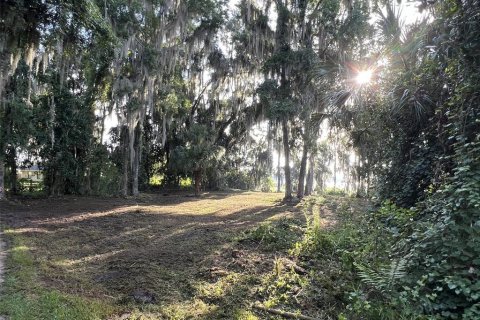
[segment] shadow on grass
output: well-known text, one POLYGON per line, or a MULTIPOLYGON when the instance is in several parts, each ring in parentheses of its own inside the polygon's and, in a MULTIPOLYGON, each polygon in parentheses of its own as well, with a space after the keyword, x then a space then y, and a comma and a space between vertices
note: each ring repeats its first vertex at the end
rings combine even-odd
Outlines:
MULTIPOLYGON (((298 210, 278 202, 281 194, 265 194, 249 192, 221 192, 205 194, 201 197, 186 197, 184 193, 171 195, 146 194, 136 199, 126 199, 82 197, 68 197, 26 201, 22 204, 10 204, 0 207, 0 213, 11 237, 20 236, 24 238, 39 270, 39 280, 42 286, 59 290, 64 293, 96 298, 111 297, 119 304, 128 306, 133 303, 132 292, 143 290, 154 295, 158 306, 189 301, 199 293, 195 286, 203 272, 215 266, 219 252, 229 250, 233 237, 243 230, 248 229, 268 219, 287 214, 297 214, 298 210)), ((245 290, 245 286, 240 285, 238 290, 245 290)), ((235 297, 243 294, 233 292, 235 297)), ((219 318, 223 311, 217 311, 219 318)))
POLYGON ((4 223, 9 222, 18 222, 16 215, 20 214, 23 219, 33 219, 37 217, 50 217, 48 218, 67 216, 79 214, 100 212, 107 210, 114 210, 121 207, 146 204, 151 205, 174 205, 184 203, 189 203, 209 199, 216 200, 220 200, 235 196, 254 192, 240 191, 234 191, 204 192, 198 197, 194 196, 193 193, 185 191, 177 191, 166 193, 146 193, 142 194, 138 197, 108 197, 76 196, 72 195, 42 198, 17 197, 10 201, 4 201, 0 202, 0 218, 4 223), (54 209, 49 212, 48 209, 54 209))

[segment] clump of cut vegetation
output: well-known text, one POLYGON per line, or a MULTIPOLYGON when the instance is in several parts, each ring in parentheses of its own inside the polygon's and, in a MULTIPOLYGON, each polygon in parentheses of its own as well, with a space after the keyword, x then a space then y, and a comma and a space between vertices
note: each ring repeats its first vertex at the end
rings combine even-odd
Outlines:
POLYGON ((255 229, 246 231, 243 236, 239 238, 239 241, 245 240, 249 240, 259 245, 262 249, 270 251, 279 251, 287 249, 291 247, 293 243, 295 243, 302 233, 302 229, 301 226, 302 222, 296 219, 288 218, 283 218, 277 221, 272 221, 262 224, 255 229))

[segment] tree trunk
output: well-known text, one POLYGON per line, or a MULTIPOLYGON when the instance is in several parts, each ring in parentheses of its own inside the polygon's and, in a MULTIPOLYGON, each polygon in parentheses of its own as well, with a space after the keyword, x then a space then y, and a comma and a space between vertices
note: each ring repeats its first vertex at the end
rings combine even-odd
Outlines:
POLYGON ((290 148, 288 138, 288 121, 285 117, 282 121, 283 141, 284 152, 285 158, 285 168, 284 166, 285 174, 285 195, 284 200, 291 200, 292 196, 291 174, 290 169, 290 148))
POLYGON ((314 172, 314 156, 312 152, 310 155, 308 169, 307 180, 305 188, 305 196, 311 195, 313 190, 314 172))
POLYGON ((105 126, 106 115, 107 107, 105 103, 103 106, 103 111, 101 123, 100 140, 100 144, 103 144, 103 140, 104 136, 105 126))
POLYGON ((367 170, 366 187, 365 195, 368 197, 370 194, 369 189, 370 191, 370 171, 368 168, 367 170))
POLYGON ((274 162, 273 157, 273 136, 271 128, 271 121, 269 121, 267 131, 267 142, 268 162, 268 172, 269 176, 271 176, 273 171, 274 162))
POLYGON ((202 172, 200 169, 193 171, 194 177, 195 195, 196 197, 200 196, 201 186, 202 172))
POLYGON ((132 193, 135 197, 139 195, 139 169, 140 165, 143 146, 143 128, 146 114, 147 110, 146 104, 141 110, 139 116, 137 124, 134 129, 133 137, 134 143, 130 142, 130 148, 134 149, 132 154, 134 159, 130 159, 132 167, 131 166, 132 180, 132 193))
POLYGON ((129 158, 128 145, 129 147, 128 139, 129 137, 128 130, 127 126, 123 126, 122 129, 122 137, 123 143, 120 145, 123 145, 123 167, 122 188, 122 195, 126 197, 127 195, 128 197, 128 192, 129 178, 128 180, 129 174, 129 158))
POLYGON ((333 188, 335 192, 336 189, 337 173, 337 155, 336 150, 335 148, 334 161, 334 167, 333 178, 334 182, 334 186, 333 188))
POLYGON ((304 195, 305 178, 308 154, 308 149, 306 139, 306 137, 304 137, 304 145, 303 149, 301 162, 300 167, 298 184, 297 193, 297 197, 298 199, 302 199, 304 195))
POLYGON ((358 197, 362 197, 362 168, 361 163, 361 159, 360 155, 358 159, 357 170, 357 177, 356 196, 358 197))
POLYGON ((278 155, 277 172, 277 192, 280 192, 281 190, 281 161, 281 153, 280 144, 278 144, 278 155))
POLYGON ((139 168, 141 160, 142 149, 143 141, 143 122, 140 122, 137 126, 135 130, 135 138, 136 142, 135 149, 135 153, 133 161, 132 178, 132 193, 135 197, 139 195, 139 168))
POLYGON ((4 180, 4 160, 2 156, 0 154, 0 200, 4 199, 5 197, 4 180))
POLYGON ((55 103, 54 96, 51 97, 51 98, 49 114, 50 116, 50 127, 51 125, 50 132, 50 136, 51 148, 53 149, 55 142, 55 103))
POLYGON ((17 194, 18 192, 17 174, 16 155, 16 151, 14 147, 10 147, 9 158, 9 165, 11 173, 10 172, 11 188, 11 193, 13 194, 17 194))

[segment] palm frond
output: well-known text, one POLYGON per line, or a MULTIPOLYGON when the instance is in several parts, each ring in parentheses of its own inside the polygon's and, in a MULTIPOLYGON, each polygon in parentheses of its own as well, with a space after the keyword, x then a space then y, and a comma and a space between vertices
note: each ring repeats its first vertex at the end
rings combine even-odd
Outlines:
POLYGON ((385 12, 378 8, 374 11, 379 17, 377 24, 377 29, 381 30, 381 34, 385 43, 399 43, 402 36, 402 32, 404 25, 404 23, 401 18, 401 11, 400 7, 396 7, 393 5, 386 5, 385 12))
POLYGON ((395 97, 395 95, 392 91, 392 100, 396 102, 392 106, 391 111, 392 115, 399 115, 405 107, 409 107, 411 114, 415 121, 419 122, 427 116, 431 110, 434 104, 433 100, 422 89, 416 88, 411 89, 409 88, 404 88, 402 95, 399 99, 395 97))

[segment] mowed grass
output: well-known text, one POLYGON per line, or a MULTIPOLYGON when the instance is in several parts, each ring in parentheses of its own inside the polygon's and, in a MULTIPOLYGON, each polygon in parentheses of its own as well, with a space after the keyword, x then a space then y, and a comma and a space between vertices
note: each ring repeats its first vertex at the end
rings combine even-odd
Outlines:
POLYGON ((28 247, 23 244, 27 242, 20 236, 11 237, 11 241, 7 266, 8 273, 5 279, 4 288, 1 292, 2 296, 0 300, 0 314, 6 314, 11 319, 102 319, 114 311, 114 308, 107 303, 103 303, 99 300, 75 296, 63 293, 57 290, 44 288, 38 278, 38 269, 28 247))
POLYGON ((284 219, 300 219, 301 215, 298 208, 281 204, 282 194, 249 192, 220 192, 204 194, 201 198, 188 197, 182 194, 164 195, 144 195, 137 199, 109 199, 68 197, 60 199, 33 200, 1 208, 5 233, 9 247, 5 287, 0 298, 0 313, 14 319, 257 319, 250 307, 256 296, 255 287, 261 283, 260 274, 271 270, 272 253, 261 255, 249 255, 237 248, 238 241, 245 230, 253 229, 269 221, 284 219))

